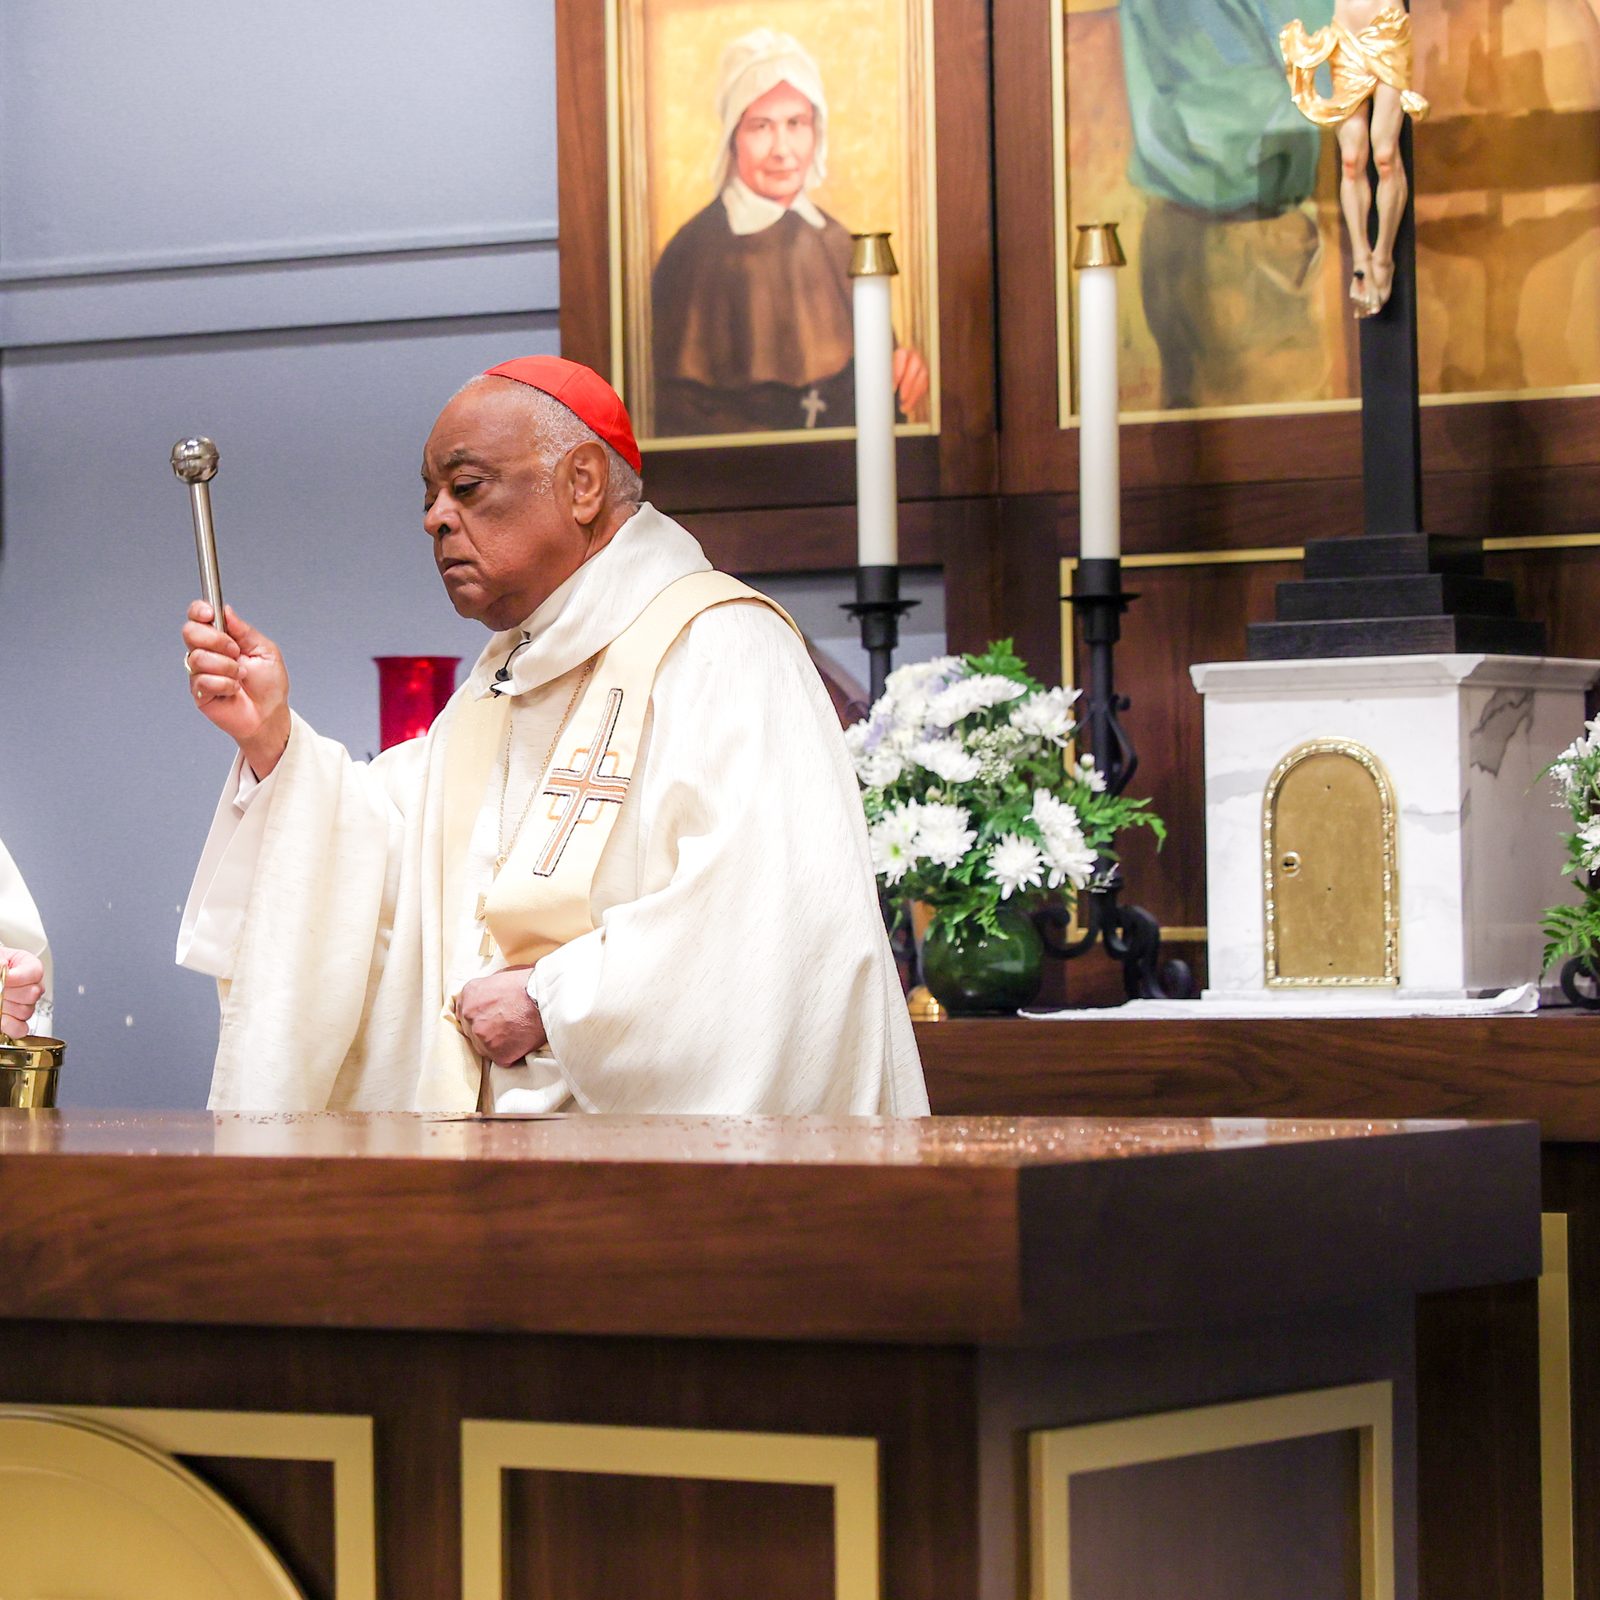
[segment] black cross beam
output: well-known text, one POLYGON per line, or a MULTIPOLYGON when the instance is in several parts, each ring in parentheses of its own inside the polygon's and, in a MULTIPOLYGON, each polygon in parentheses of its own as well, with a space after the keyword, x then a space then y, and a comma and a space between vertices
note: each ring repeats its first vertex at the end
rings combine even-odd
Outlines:
MULTIPOLYGON (((1415 252, 1415 220, 1411 118, 1405 117, 1398 145, 1407 181, 1407 202, 1395 242, 1393 283, 1389 299, 1379 315, 1361 320, 1359 327, 1365 532, 1371 536, 1421 533, 1423 529, 1415 252)), ((1376 206, 1369 220, 1369 241, 1376 235, 1376 206)), ((1375 167, 1370 174, 1374 194, 1378 183, 1375 167)))

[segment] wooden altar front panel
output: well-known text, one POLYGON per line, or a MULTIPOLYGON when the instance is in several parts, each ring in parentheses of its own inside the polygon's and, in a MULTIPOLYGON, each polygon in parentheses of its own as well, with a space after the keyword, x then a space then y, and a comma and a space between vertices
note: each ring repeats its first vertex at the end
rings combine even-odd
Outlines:
MULTIPOLYGON (((1174 1122, 755 1123, 681 1118, 488 1125, 415 1118, 5 1117, 0 1142, 0 1405, 97 1409, 136 1432, 148 1424, 249 1513, 311 1597, 494 1595, 742 1596, 757 1571, 776 1600, 816 1594, 827 1567, 842 1598, 1013 1600, 1040 1545, 1028 1528, 1029 1438, 1079 1452, 1098 1426, 1167 1413, 1185 1465, 1084 1480, 1076 1594, 1090 1600, 1133 1563, 1127 1528, 1172 1501, 1269 1510, 1213 1525, 1215 1591, 1191 1573, 1190 1595, 1219 1598, 1264 1550, 1325 1551, 1309 1593, 1341 1593, 1352 1543, 1395 1536, 1398 1594, 1412 1593, 1411 1307, 1419 1290, 1524 1277, 1533 1269, 1533 1137, 1527 1128, 1327 1124, 1217 1130, 1174 1122), (1362 1439, 1394 1466, 1393 1495, 1351 1490, 1350 1453, 1362 1439), (1306 1491, 1265 1501, 1256 1440, 1306 1491), (351 1529, 377 1528, 365 1560, 351 1529)), ((1109 1459, 1143 1460, 1135 1440, 1109 1459)))
POLYGON ((1557 1222, 1566 1264, 1551 1283, 1566 1327, 1541 1326, 1531 1285, 1423 1299, 1419 1324, 1420 1478, 1424 1528, 1445 1528, 1451 1536, 1436 1544, 1424 1533, 1424 1593, 1450 1597, 1540 1593, 1540 1474, 1549 1478, 1548 1533, 1562 1544, 1551 1566, 1575 1572, 1575 1595, 1600 1597, 1600 1099, 1593 1082, 1600 1019, 1568 1011, 1530 1016, 1455 1018, 1092 1020, 1056 1025, 1011 1019, 959 1021, 917 1028, 930 1093, 936 1112, 1070 1115, 1530 1117, 1542 1127, 1544 1208, 1557 1222), (1535 1428, 1542 1406, 1562 1405, 1539 1385, 1551 1358, 1570 1360, 1570 1450, 1545 1427, 1546 1461, 1535 1428), (1462 1458, 1480 1463, 1467 1484, 1446 1483, 1462 1458))

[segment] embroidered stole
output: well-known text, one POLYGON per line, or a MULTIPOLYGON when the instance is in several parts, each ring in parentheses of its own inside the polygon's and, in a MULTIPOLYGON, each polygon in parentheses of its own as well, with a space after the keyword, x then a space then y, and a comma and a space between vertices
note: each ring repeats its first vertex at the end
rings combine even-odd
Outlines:
MULTIPOLYGON (((590 908, 591 889, 600 859, 633 780, 646 713, 659 664, 685 627, 699 614, 718 605, 739 601, 767 604, 794 627, 783 608, 726 574, 709 570, 680 578, 664 589, 600 655, 584 693, 556 747, 528 821, 487 895, 483 918, 508 966, 528 965, 595 927, 590 908)), ((449 734, 443 802, 444 893, 442 897, 444 973, 462 970, 453 944, 463 895, 461 876, 472 832, 495 764, 505 748, 512 696, 489 695, 461 704, 449 734)))

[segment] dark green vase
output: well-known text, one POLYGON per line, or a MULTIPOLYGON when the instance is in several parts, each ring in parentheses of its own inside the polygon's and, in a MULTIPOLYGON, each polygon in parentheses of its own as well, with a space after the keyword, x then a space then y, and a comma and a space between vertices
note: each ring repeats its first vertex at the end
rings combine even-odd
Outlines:
POLYGON ((1011 1013, 1035 1000, 1042 982, 1043 945, 1032 919, 1019 909, 1003 904, 998 911, 999 934, 985 934, 975 924, 957 925, 961 937, 949 938, 943 918, 935 917, 927 931, 921 953, 924 984, 952 1015, 1011 1013))

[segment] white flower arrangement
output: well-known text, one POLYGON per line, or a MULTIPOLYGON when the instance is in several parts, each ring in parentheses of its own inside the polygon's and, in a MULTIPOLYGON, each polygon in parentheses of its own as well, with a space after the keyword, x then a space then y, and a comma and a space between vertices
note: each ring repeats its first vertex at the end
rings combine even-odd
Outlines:
POLYGON ((1572 820, 1572 831, 1565 835, 1569 859, 1563 871, 1577 879, 1581 900, 1546 909, 1541 923, 1547 940, 1543 959, 1546 969, 1563 959, 1579 958, 1600 978, 1600 887, 1594 875, 1600 874, 1600 716, 1586 723, 1584 732, 1545 769, 1558 786, 1559 804, 1567 810, 1572 820))
POLYGON ((899 668, 888 677, 884 694, 844 736, 863 792, 874 868, 885 888, 931 905, 949 931, 980 928, 993 933, 1001 902, 1026 904, 1071 897, 1090 883, 1100 858, 1112 857, 1115 835, 1126 826, 1143 824, 1164 838, 1164 826, 1143 801, 1108 795, 1105 778, 1088 755, 1073 760, 1064 754, 1077 731, 1072 709, 1078 692, 1044 687, 1031 678, 1007 639, 978 656, 947 656, 899 668))

